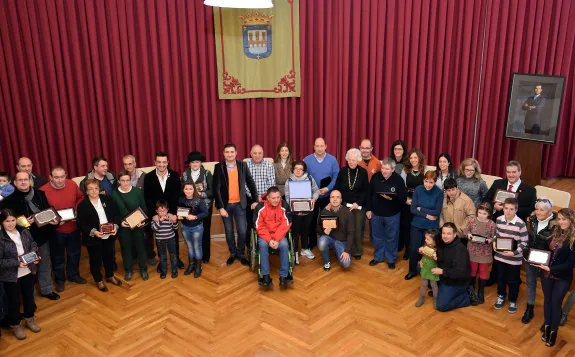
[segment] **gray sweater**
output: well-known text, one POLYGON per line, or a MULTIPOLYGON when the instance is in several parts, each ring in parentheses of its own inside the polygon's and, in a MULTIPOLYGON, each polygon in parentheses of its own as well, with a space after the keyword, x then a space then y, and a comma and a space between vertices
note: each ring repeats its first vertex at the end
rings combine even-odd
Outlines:
POLYGON ((465 177, 458 177, 456 179, 459 190, 467 195, 471 198, 476 208, 482 201, 484 197, 488 190, 486 183, 482 178, 478 180, 474 178, 470 179, 465 177))

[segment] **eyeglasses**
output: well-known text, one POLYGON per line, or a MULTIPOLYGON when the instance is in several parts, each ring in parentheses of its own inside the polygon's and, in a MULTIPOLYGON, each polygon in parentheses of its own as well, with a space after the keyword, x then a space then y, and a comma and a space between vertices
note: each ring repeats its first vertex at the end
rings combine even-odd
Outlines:
POLYGON ((17 179, 13 181, 17 182, 26 182, 30 180, 31 179, 17 179))
POLYGON ((552 202, 549 199, 545 198, 540 198, 536 200, 536 203, 547 203, 552 206, 552 202))

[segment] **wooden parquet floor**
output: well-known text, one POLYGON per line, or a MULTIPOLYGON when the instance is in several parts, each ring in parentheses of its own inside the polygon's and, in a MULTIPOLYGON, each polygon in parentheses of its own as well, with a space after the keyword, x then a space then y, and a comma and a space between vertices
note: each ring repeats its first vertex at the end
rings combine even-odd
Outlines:
POLYGON ((205 266, 202 278, 198 279, 180 274, 179 278, 161 280, 154 270, 147 282, 142 281, 137 274, 133 281, 120 287, 111 286, 108 293, 98 292, 89 274, 87 255, 84 250, 81 265, 82 275, 90 280, 88 285, 67 284, 61 300, 54 302, 38 297, 38 322, 44 330, 36 335, 27 330, 27 340, 18 341, 5 329, 0 340, 0 357, 30 356, 259 356, 467 356, 575 356, 575 312, 566 326, 560 329, 558 342, 554 348, 548 348, 541 342, 539 330, 543 317, 542 294, 539 289, 535 310, 536 316, 530 324, 524 325, 520 321, 525 305, 525 284, 521 285, 518 314, 509 314, 506 309, 495 311, 491 306, 496 298, 495 286, 486 289, 486 304, 445 313, 434 311, 430 297, 421 309, 413 307, 418 296, 419 280, 404 281, 408 263, 400 261, 396 270, 388 270, 386 263, 371 268, 368 263, 372 255, 372 247, 367 242, 363 260, 354 261, 350 271, 344 272, 336 264, 328 274, 322 270, 319 253, 313 262, 302 257, 302 264, 296 268, 294 285, 286 291, 278 289, 277 277, 279 257, 272 257, 272 270, 275 286, 271 291, 260 291, 255 275, 237 262, 229 268, 225 264, 228 255, 225 241, 217 239, 212 244, 212 261, 205 266))

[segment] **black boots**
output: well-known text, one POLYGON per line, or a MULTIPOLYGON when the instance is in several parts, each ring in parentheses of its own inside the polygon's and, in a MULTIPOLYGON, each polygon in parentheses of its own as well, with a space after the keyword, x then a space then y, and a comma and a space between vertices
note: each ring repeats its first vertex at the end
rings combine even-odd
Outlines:
POLYGON ((201 276, 202 270, 202 260, 198 260, 200 259, 196 260, 195 261, 195 267, 194 278, 198 278, 201 276))
POLYGON ((528 304, 522 318, 522 320, 521 320, 523 324, 527 324, 533 319, 534 315, 534 305, 528 304))
POLYGON ((548 339, 546 342, 546 346, 548 347, 552 347, 555 345, 557 336, 557 331, 550 331, 550 334, 548 339))
POLYGON ((172 271, 171 274, 171 278, 176 278, 178 275, 178 269, 180 266, 180 262, 182 266, 183 269, 183 262, 181 262, 177 256, 178 255, 171 255, 170 257, 171 263, 171 267, 172 271))
POLYGON ((546 325, 542 326, 543 330, 542 339, 543 342, 547 343, 548 340, 550 335, 551 329, 549 325, 546 325))
POLYGON ((475 293, 475 285, 476 279, 477 278, 473 277, 468 287, 468 293, 470 300, 470 302, 472 306, 476 306, 478 305, 478 301, 477 297, 475 293))
POLYGON ((486 280, 480 279, 479 280, 478 285, 477 296, 477 300, 478 304, 483 304, 485 300, 484 297, 484 289, 486 285, 486 280))
POLYGON ((195 269, 195 260, 191 260, 185 272, 184 271, 184 275, 190 275, 195 269))

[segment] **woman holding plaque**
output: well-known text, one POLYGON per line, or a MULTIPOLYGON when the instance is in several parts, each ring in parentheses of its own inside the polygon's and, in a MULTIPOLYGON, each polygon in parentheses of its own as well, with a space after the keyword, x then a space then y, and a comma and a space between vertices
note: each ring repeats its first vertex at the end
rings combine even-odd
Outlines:
POLYGON ((478 207, 488 190, 486 183, 481 177, 481 169, 477 160, 471 158, 467 158, 461 162, 457 179, 457 185, 460 191, 464 193, 472 199, 476 207, 478 207))
POLYGON ((148 276, 146 260, 147 256, 146 251, 146 239, 143 227, 146 223, 142 222, 133 227, 124 219, 137 209, 140 209, 146 213, 146 205, 142 191, 137 187, 133 187, 131 183, 131 175, 127 170, 122 170, 118 175, 119 186, 112 192, 111 197, 118 209, 117 223, 119 224, 119 228, 118 237, 120 241, 122 257, 124 268, 126 281, 130 281, 132 278, 133 259, 132 254, 134 247, 137 253, 140 274, 143 280, 148 280, 148 276))
POLYGON ((194 271, 194 278, 200 278, 202 271, 202 258, 203 254, 202 247, 202 238, 204 229, 202 221, 208 214, 208 210, 203 199, 202 201, 199 191, 197 191, 193 182, 189 181, 184 183, 183 192, 184 196, 179 198, 178 207, 178 217, 182 222, 181 230, 183 238, 187 243, 189 264, 183 275, 189 275, 194 271), (182 208, 185 215, 180 215, 182 208))
POLYGON ((548 347, 554 346, 557 338, 558 329, 562 313, 561 304, 569 288, 573 278, 573 268, 575 265, 575 210, 568 208, 564 208, 558 211, 557 220, 558 227, 546 241, 546 248, 550 253, 550 257, 548 265, 544 264, 536 265, 542 272, 541 280, 544 296, 544 322, 542 339, 548 347))
POLYGON ((204 168, 202 164, 206 159, 204 155, 198 151, 194 151, 190 153, 189 152, 186 163, 190 167, 182 173, 181 182, 183 183, 191 181, 195 184, 195 187, 208 209, 208 214, 202 221, 203 228, 202 245, 202 260, 204 263, 208 263, 210 259, 211 243, 211 225, 213 202, 213 177, 212 173, 204 168))
MULTIPOLYGON (((406 156, 407 157, 404 163, 403 169, 400 174, 406 184, 407 192, 407 198, 401 213, 400 236, 398 251, 399 251, 405 246, 404 260, 408 260, 409 258, 410 229, 413 216, 410 209, 414 191, 419 186, 423 184, 423 176, 425 168, 425 159, 422 152, 416 148, 412 148, 406 156)), ((420 247, 416 246, 416 251, 420 247)))
POLYGON ((354 239, 351 254, 355 259, 360 260, 363 253, 362 238, 362 229, 363 218, 365 214, 366 202, 369 187, 368 172, 357 164, 362 160, 360 150, 356 148, 352 148, 346 152, 346 160, 348 164, 339 171, 334 188, 340 191, 342 195, 343 205, 348 207, 353 216, 354 228, 354 239))
POLYGON ((313 207, 319 196, 319 189, 315 181, 312 176, 308 175, 307 170, 307 164, 303 161, 295 161, 292 166, 291 172, 292 172, 285 186, 285 191, 286 201, 292 209, 292 225, 291 229, 295 253, 295 260, 296 264, 299 264, 298 242, 301 236, 301 255, 306 257, 311 260, 315 258, 309 247, 309 228, 312 223, 313 207), (293 211, 289 187, 291 181, 309 181, 311 184, 312 195, 311 200, 311 211, 293 211))
POLYGON ((17 228, 15 212, 8 209, 3 209, 0 213, 0 281, 3 285, 7 299, 6 314, 6 319, 16 338, 22 341, 26 336, 20 323, 23 316, 26 327, 35 333, 40 332, 40 328, 35 322, 34 314, 36 307, 34 299, 34 290, 36 266, 39 262, 38 249, 31 235, 29 230, 17 228), (19 312, 21 303, 24 309, 23 315, 19 312))
POLYGON ((285 198, 285 185, 291 174, 291 170, 293 161, 293 157, 292 150, 289 144, 284 141, 278 145, 276 150, 276 154, 273 165, 275 170, 276 184, 280 191, 281 195, 285 198))
POLYGON ((104 266, 106 281, 117 286, 122 286, 121 282, 114 277, 114 246, 118 225, 113 223, 117 215, 117 210, 113 201, 106 195, 100 195, 100 182, 96 179, 88 179, 85 183, 87 197, 78 205, 77 212, 77 222, 83 235, 83 241, 87 248, 89 255, 90 270, 99 290, 106 293, 108 289, 103 280, 101 269, 102 263, 104 266))

